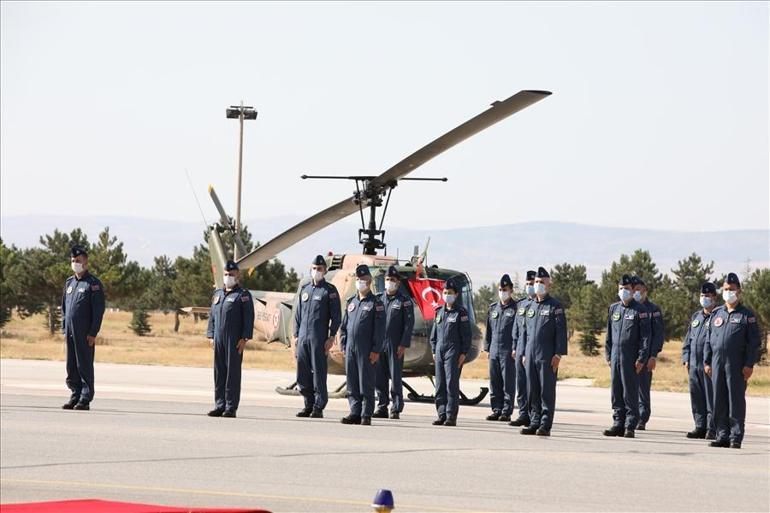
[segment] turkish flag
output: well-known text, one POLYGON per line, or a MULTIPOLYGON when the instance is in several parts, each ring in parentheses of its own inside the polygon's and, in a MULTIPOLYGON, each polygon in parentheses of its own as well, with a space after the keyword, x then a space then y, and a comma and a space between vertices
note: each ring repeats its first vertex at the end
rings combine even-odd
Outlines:
POLYGON ((442 293, 445 281, 436 279, 424 279, 415 277, 407 280, 408 285, 411 291, 415 301, 421 310, 422 315, 425 320, 432 320, 435 316, 435 308, 444 305, 442 293))

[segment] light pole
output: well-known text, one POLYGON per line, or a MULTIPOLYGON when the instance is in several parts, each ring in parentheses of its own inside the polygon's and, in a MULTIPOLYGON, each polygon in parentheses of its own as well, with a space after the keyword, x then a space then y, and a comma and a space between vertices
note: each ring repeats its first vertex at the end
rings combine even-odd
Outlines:
MULTIPOLYGON (((238 166, 237 185, 236 210, 235 227, 236 233, 240 236, 241 220, 241 199, 242 177, 243 138, 243 134, 244 120, 255 120, 257 117, 257 112, 252 106, 244 106, 242 100, 240 106, 231 106, 225 110, 227 119, 239 119, 240 129, 238 166)), ((234 246, 234 260, 238 260, 241 256, 236 244, 234 246)))

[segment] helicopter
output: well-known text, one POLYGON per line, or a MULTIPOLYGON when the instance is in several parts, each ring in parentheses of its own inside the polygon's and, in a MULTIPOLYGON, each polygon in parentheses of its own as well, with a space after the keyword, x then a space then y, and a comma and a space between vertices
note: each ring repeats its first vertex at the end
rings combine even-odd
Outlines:
MULTIPOLYGON (((394 265, 402 276, 401 291, 413 299, 416 307, 411 347, 407 348, 404 355, 403 377, 427 377, 433 382, 434 365, 429 338, 434 319, 434 309, 443 304, 442 289, 445 281, 452 277, 460 288, 459 301, 470 312, 472 331, 472 345, 465 361, 469 363, 479 356, 483 337, 473 314, 473 291, 470 276, 461 271, 427 264, 428 241, 420 255, 417 246, 409 260, 403 262, 388 253, 383 225, 391 194, 400 182, 411 180, 431 180, 447 182, 447 178, 411 178, 406 176, 436 156, 509 116, 549 96, 550 91, 522 90, 505 100, 493 102, 488 109, 441 136, 405 158, 378 176, 320 176, 302 175, 301 179, 341 179, 355 182, 356 189, 353 195, 317 213, 247 253, 234 225, 226 213, 213 187, 209 185, 209 194, 221 218, 209 228, 209 249, 216 288, 223 288, 223 267, 228 258, 220 234, 230 230, 241 257, 236 262, 242 270, 251 269, 275 257, 281 252, 323 228, 358 212, 362 221, 357 235, 364 251, 354 254, 329 252, 325 257, 327 265, 326 280, 336 286, 342 298, 355 295, 355 268, 362 264, 369 265, 373 279, 374 294, 384 291, 384 276, 389 266, 394 265), (379 207, 384 209, 378 226, 376 212, 379 207), (368 224, 363 212, 368 208, 368 224)), ((251 290, 255 309, 255 331, 268 342, 281 342, 288 347, 292 346, 293 312, 298 307, 300 291, 309 281, 309 277, 301 279, 296 293, 251 290)), ((328 355, 328 372, 345 375, 344 358, 338 337, 328 355)), ((408 400, 433 403, 434 396, 420 394, 404 380, 408 400)), ((461 404, 474 405, 482 401, 489 389, 483 386, 475 397, 469 397, 461 392, 461 404)), ((299 395, 296 382, 286 387, 277 387, 276 392, 286 395, 299 395)), ((330 397, 345 397, 344 383, 331 393, 330 397)), ((200 313, 208 313, 208 308, 192 307, 200 313)))

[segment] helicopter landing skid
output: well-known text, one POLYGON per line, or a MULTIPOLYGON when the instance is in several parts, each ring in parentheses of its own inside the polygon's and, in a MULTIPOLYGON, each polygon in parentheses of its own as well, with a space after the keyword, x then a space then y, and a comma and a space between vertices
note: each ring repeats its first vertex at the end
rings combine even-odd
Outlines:
MULTIPOLYGON (((431 403, 435 402, 435 396, 431 395, 419 394, 417 391, 404 381, 402 381, 402 385, 408 390, 407 398, 412 401, 416 402, 431 403)), ((473 406, 479 404, 486 396, 489 390, 487 387, 481 387, 478 395, 472 398, 469 398, 460 390, 460 404, 464 406, 473 406)), ((427 376, 431 382, 435 386, 433 376, 427 376)))
MULTIPOLYGON (((278 394, 285 395, 294 396, 298 396, 300 395, 296 381, 287 387, 276 387, 275 390, 278 394)), ((332 392, 328 394, 330 398, 345 398, 347 394, 345 389, 347 384, 343 383, 332 392)))

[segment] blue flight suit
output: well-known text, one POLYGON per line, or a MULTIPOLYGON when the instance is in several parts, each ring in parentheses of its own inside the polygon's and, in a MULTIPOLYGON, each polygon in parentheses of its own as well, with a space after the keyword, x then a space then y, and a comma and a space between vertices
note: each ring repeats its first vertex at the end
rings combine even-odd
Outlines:
POLYGON ((516 353, 515 361, 516 365, 516 399, 519 412, 519 419, 529 422, 530 415, 528 397, 527 378, 525 366, 522 362, 524 354, 524 336, 526 324, 526 313, 532 300, 528 297, 524 297, 517 302, 517 309, 515 321, 513 327, 513 342, 516 353))
POLYGON ((447 420, 456 420, 458 414, 460 394, 459 382, 461 371, 459 365, 459 355, 467 354, 471 347, 471 340, 472 334, 469 314, 464 307, 457 305, 450 309, 445 305, 437 308, 430 338, 431 348, 435 362, 435 400, 438 416, 447 420))
POLYGON ((345 364, 347 392, 351 415, 359 417, 372 417, 374 410, 374 390, 376 371, 376 364, 370 361, 370 353, 382 353, 386 329, 385 307, 379 298, 370 291, 362 300, 358 294, 348 299, 345 312, 340 329, 341 337, 341 347, 345 355, 345 364))
POLYGON ((86 271, 80 280, 74 275, 68 278, 65 283, 61 306, 62 314, 62 330, 66 337, 67 355, 67 372, 66 383, 71 392, 71 400, 77 400, 84 403, 90 403, 94 396, 94 364, 95 346, 89 346, 87 336, 96 337, 100 329, 105 309, 105 299, 103 286, 99 279, 86 271))
POLYGON ((500 415, 511 416, 516 386, 516 364, 512 355, 513 349, 513 329, 516 313, 516 303, 511 298, 506 305, 499 302, 492 303, 489 308, 486 324, 484 350, 489 353, 490 399, 492 411, 500 415))
POLYGON ((207 337, 214 340, 214 363, 215 407, 222 410, 236 411, 239 405, 241 385, 241 372, 243 353, 237 350, 237 343, 243 339, 249 340, 253 338, 254 316, 254 307, 251 293, 237 285, 229 291, 219 288, 213 295, 207 330, 207 337))
POLYGON ((739 303, 731 313, 724 305, 716 307, 713 311, 707 328, 708 334, 704 350, 704 364, 712 367, 712 381, 714 392, 713 417, 717 432, 717 441, 729 440, 735 443, 741 443, 744 436, 745 413, 746 407, 745 397, 746 383, 742 371, 743 367, 752 367, 759 360, 760 335, 756 317, 752 311, 739 303))
POLYGON ((713 387, 711 379, 704 372, 704 354, 705 344, 708 334, 708 325, 710 321, 711 314, 701 309, 692 315, 689 327, 684 339, 682 350, 682 363, 689 363, 689 385, 692 413, 696 429, 716 432, 713 417, 713 387))
POLYGON ((605 347, 605 356, 611 370, 611 399, 613 411, 613 426, 635 430, 639 420, 639 378, 635 366, 637 362, 646 365, 650 355, 651 333, 651 325, 650 316, 646 307, 632 299, 626 307, 621 301, 609 306, 605 347))
POLYGON ((398 290, 395 295, 388 295, 385 291, 377 297, 385 305, 386 319, 384 349, 377 364, 377 381, 376 386, 378 397, 378 409, 387 409, 389 403, 388 390, 389 381, 392 380, 390 391, 392 406, 391 412, 401 413, 404 407, 402 379, 403 357, 398 358, 397 351, 399 347, 409 348, 414 327, 414 305, 410 297, 398 290))
POLYGON ((559 301, 549 295, 541 300, 531 300, 525 312, 524 352, 529 394, 528 401, 530 405, 530 428, 542 427, 547 430, 551 430, 554 418, 557 375, 553 370, 551 362, 555 355, 566 355, 568 350, 566 317, 562 306, 559 301))
MULTIPOLYGON (((665 339, 665 329, 661 310, 657 305, 649 301, 644 301, 643 306, 647 308, 651 323, 650 357, 657 357, 662 350, 665 339)), ((651 413, 651 384, 653 375, 653 371, 648 371, 646 364, 639 374, 639 380, 640 384, 639 393, 639 408, 640 422, 646 424, 649 420, 651 413)))
POLYGON ((341 306, 339 294, 334 285, 322 280, 319 284, 307 283, 300 291, 300 302, 295 310, 293 334, 297 341, 297 382, 300 393, 303 397, 306 410, 323 410, 328 402, 327 380, 328 366, 325 344, 329 338, 336 336, 341 320, 341 306))

